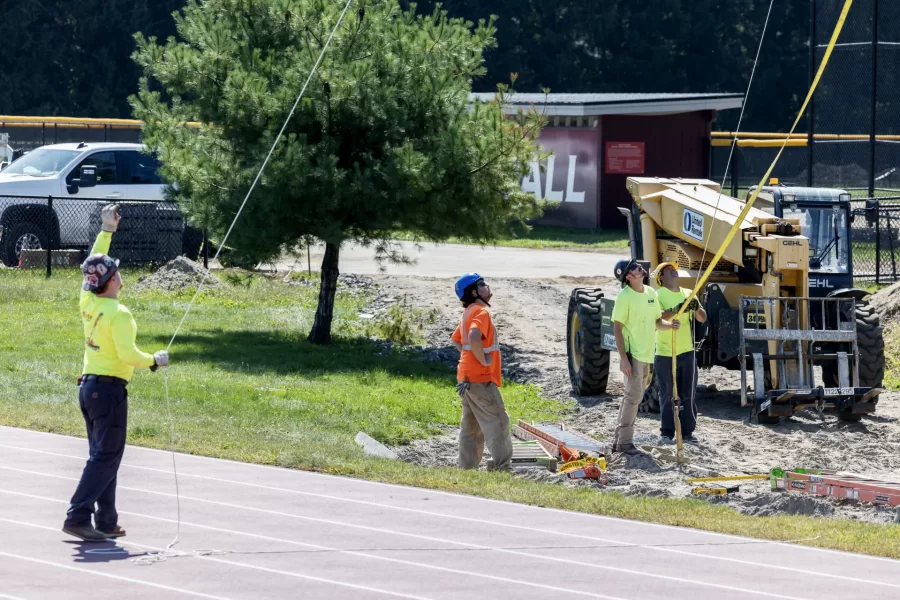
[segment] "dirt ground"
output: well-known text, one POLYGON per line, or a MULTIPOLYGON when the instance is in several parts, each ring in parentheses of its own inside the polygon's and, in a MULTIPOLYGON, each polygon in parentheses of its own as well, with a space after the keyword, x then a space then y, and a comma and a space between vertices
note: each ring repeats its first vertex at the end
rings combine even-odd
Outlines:
MULTIPOLYGON (((858 474, 895 482, 900 472, 900 392, 883 392, 877 412, 858 423, 839 423, 835 415, 826 413, 824 423, 815 412, 801 413, 775 426, 751 424, 749 408, 740 408, 739 373, 717 368, 699 371, 699 386, 715 384, 717 392, 697 395, 699 446, 685 446, 690 465, 677 466, 660 458, 659 449, 643 456, 612 455, 607 488, 629 495, 689 497, 693 486, 684 482, 686 477, 767 473, 772 467, 817 469, 858 474)), ((569 383, 566 349, 566 316, 569 294, 574 287, 600 287, 614 296, 618 284, 609 278, 563 278, 555 279, 502 279, 490 281, 494 295, 492 310, 501 339, 505 378, 539 386, 545 396, 559 400, 565 407, 563 419, 568 427, 588 434, 603 442, 612 438, 622 393, 622 377, 614 354, 608 394, 601 397, 573 397, 569 383)), ((375 299, 367 311, 376 316, 405 295, 408 304, 430 311, 436 308, 441 316, 424 330, 427 343, 422 350, 424 358, 454 364, 458 354, 449 343, 449 336, 459 320, 460 308, 454 297, 451 279, 402 276, 342 276, 346 287, 364 287, 375 299)), ((773 492, 768 481, 740 481, 740 491, 726 496, 708 497, 710 502, 723 503, 749 515, 799 514, 887 522, 894 520, 894 509, 846 501, 835 501, 795 493, 773 492)), ((394 449, 404 460, 429 465, 455 465, 457 429, 448 427, 445 434, 394 449)), ((640 414, 636 423, 636 445, 658 446, 659 414, 640 414)), ((526 469, 519 476, 561 485, 594 485, 537 469, 526 469)))

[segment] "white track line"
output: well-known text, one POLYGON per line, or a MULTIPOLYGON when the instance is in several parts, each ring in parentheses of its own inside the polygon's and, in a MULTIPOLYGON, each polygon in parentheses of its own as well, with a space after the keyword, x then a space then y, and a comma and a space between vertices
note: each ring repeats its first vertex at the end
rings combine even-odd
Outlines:
MULTIPOLYGON (((796 597, 722 584, 716 584, 700 580, 695 580, 682 577, 668 576, 655 573, 580 561, 568 558, 560 558, 501 548, 429 536, 408 533, 382 528, 352 524, 340 521, 310 517, 296 514, 188 496, 180 495, 181 499, 241 510, 249 511, 349 528, 359 529, 383 534, 409 537, 430 541, 488 550, 547 561, 558 562, 570 565, 577 565, 647 578, 654 578, 683 584, 687 583, 700 586, 788 600, 807 600, 796 597)), ((56 475, 1 466, 0 469, 27 474, 78 482, 77 478, 56 475)), ((121 489, 174 498, 176 495, 157 491, 118 485, 116 489, 121 489)), ((432 565, 420 564, 425 567, 436 568, 432 565)))
POLYGON ((21 598, 5 594, 0 594, 0 600, 23 600, 25 599, 21 598))
MULTIPOLYGON (((189 556, 203 560, 262 571, 275 574, 289 576, 324 583, 337 585, 354 589, 415 600, 431 600, 424 597, 389 591, 371 587, 353 584, 307 575, 233 561, 192 554, 187 554, 189 556)), ((10 519, 0 518, 0 522, 46 530, 56 533, 56 528, 10 519)), ((117 540, 121 545, 127 545, 161 552, 166 550, 165 548, 136 543, 117 540)))
POLYGON ((215 600, 230 600, 221 596, 216 596, 150 582, 138 579, 95 571, 70 565, 0 551, 0 556, 15 559, 26 561, 46 566, 84 573, 89 575, 107 578, 135 584, 143 585, 171 592, 180 593, 215 600))
MULTIPOLYGON (((889 587, 900 588, 900 584, 895 584, 805 569, 763 563, 741 559, 711 555, 703 553, 667 547, 637 544, 625 541, 580 534, 575 534, 520 525, 499 522, 386 504, 302 491, 181 472, 180 476, 287 493, 304 496, 315 497, 426 515, 528 531, 542 534, 569 537, 605 543, 709 559, 755 567, 773 569, 819 577, 826 577, 845 581, 889 587)), ((6 448, 84 461, 84 457, 18 447, 0 444, 0 448, 6 448)), ((149 467, 133 465, 122 463, 123 467, 160 473, 170 475, 171 471, 149 467)), ((739 538, 746 542, 761 544, 774 543, 767 540, 756 540, 749 538, 739 538)), ((873 557, 850 554, 853 556, 867 559, 873 557)), ((582 513, 561 511, 569 515, 582 513)), ((792 547, 798 547, 788 544, 779 544, 792 547)))
MULTIPOLYGON (((338 548, 255 534, 239 531, 220 528, 181 521, 182 525, 190 526, 235 535, 245 536, 314 549, 331 551, 338 553, 373 559, 416 567, 437 570, 458 575, 489 579, 499 582, 538 588, 558 593, 579 595, 608 600, 626 600, 622 598, 531 582, 518 579, 513 579, 438 566, 434 565, 370 554, 362 551, 342 550, 338 548)), ((0 493, 20 496, 52 502, 66 504, 64 501, 30 494, 0 490, 0 493)), ((177 523, 177 521, 138 513, 119 511, 119 514, 124 514, 171 523, 177 523)), ((362 588, 368 590, 391 594, 392 592, 370 588, 362 588)), ((21 522, 0 518, 0 522, 7 521, 18 524, 28 524, 21 522)), ((255 567, 241 563, 230 563, 244 566, 255 567)), ((332 583, 340 583, 329 580, 320 580, 332 583)), ((203 556, 196 556, 200 558, 210 558, 203 556)))
MULTIPOLYGON (((326 479, 331 482, 338 481, 363 485, 385 487, 400 491, 418 490, 470 502, 485 502, 523 509, 531 509, 543 512, 551 512, 593 520, 611 521, 684 533, 685 527, 662 524, 567 510, 551 507, 539 507, 531 505, 440 490, 366 480, 354 477, 323 474, 311 471, 244 462, 225 458, 210 457, 197 454, 178 453, 182 458, 227 463, 242 467, 272 470, 282 473, 294 473, 301 477, 306 476, 326 479)), ((897 566, 900 561, 894 559, 790 543, 767 540, 762 540, 767 543, 798 550, 834 554, 847 558, 871 560, 890 563, 897 566)), ((48 432, 0 426, 0 431, 7 429, 23 433, 55 438, 70 443, 83 438, 48 432)), ((695 529, 690 529, 691 533, 756 543, 761 540, 742 536, 695 529)), ((133 450, 164 454, 169 457, 171 451, 133 445, 128 445, 133 450)), ((389 505, 381 505, 387 508, 399 508, 389 505)), ((696 554, 701 557, 714 558, 707 555, 696 554)), ((443 515, 451 519, 453 515, 443 515)), ((762 563, 760 566, 771 567, 762 563)), ((496 525, 509 526, 501 523, 496 525)))

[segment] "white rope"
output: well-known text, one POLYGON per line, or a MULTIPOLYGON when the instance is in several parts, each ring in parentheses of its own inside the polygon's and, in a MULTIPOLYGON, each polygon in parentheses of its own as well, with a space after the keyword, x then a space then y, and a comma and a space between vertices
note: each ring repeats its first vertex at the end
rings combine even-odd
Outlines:
MULTIPOLYGON (((221 242, 213 260, 217 260, 259 180, 306 90, 317 70, 332 40, 344 18, 353 0, 347 1, 331 33, 327 39, 318 57, 280 130, 232 222, 221 242)), ((179 540, 181 515, 175 451, 174 424, 169 393, 167 375, 167 368, 163 366, 163 375, 170 434, 170 451, 172 460, 176 491, 177 515, 176 535, 164 550, 146 555, 134 560, 136 564, 146 565, 163 561, 170 557, 181 556, 185 553, 172 550, 179 540)), ((207 270, 166 348, 167 352, 171 348, 206 281, 211 272, 207 270)))
MULTIPOLYGON (((749 94, 751 89, 772 11, 775 0, 771 0, 767 13, 750 77, 742 105, 738 123, 723 176, 713 215, 711 222, 714 223, 716 218, 720 200, 722 196, 722 188, 724 188, 728 173, 737 143, 738 135, 740 131, 749 94)), ((693 385, 689 393, 696 395, 697 380, 699 375, 699 366, 694 369, 693 378, 693 385)), ((706 255, 712 235, 708 235, 704 249, 703 255, 706 255)), ((696 337, 692 337, 692 343, 697 344, 696 337)), ((693 335, 693 326, 694 316, 691 314, 692 328, 693 335)), ((674 418, 679 418, 679 414, 675 414, 674 418)), ((706 323, 708 323, 708 314, 707 319, 706 323)))

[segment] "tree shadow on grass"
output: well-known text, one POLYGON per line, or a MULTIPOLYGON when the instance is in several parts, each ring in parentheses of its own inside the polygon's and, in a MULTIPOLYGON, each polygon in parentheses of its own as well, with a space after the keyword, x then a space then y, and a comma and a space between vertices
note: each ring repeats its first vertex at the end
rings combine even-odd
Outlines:
MULTIPOLYGON (((276 375, 300 375, 312 377, 340 373, 359 373, 386 371, 398 376, 433 380, 438 383, 453 384, 455 380, 453 371, 441 363, 427 362, 415 355, 368 338, 335 338, 330 345, 318 345, 308 342, 305 336, 292 332, 202 330, 179 335, 171 350, 173 364, 202 363, 208 365, 220 365, 227 369, 247 373, 268 373, 276 375)), ((159 336, 155 341, 164 345, 169 341, 159 336)))

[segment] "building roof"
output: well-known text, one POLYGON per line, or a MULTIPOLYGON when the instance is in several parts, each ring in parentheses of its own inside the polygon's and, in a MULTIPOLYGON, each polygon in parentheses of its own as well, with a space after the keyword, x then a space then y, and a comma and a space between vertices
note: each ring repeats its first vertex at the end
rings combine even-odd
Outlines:
MULTIPOLYGON (((547 95, 541 94, 513 94, 505 112, 514 113, 520 108, 527 109, 533 105, 548 116, 575 116, 579 117, 609 115, 667 114, 711 110, 723 110, 741 108, 743 101, 743 95, 734 93, 718 93, 696 94, 681 93, 605 94, 551 94, 547 95)), ((489 102, 494 98, 494 93, 473 93, 470 98, 489 102)))

